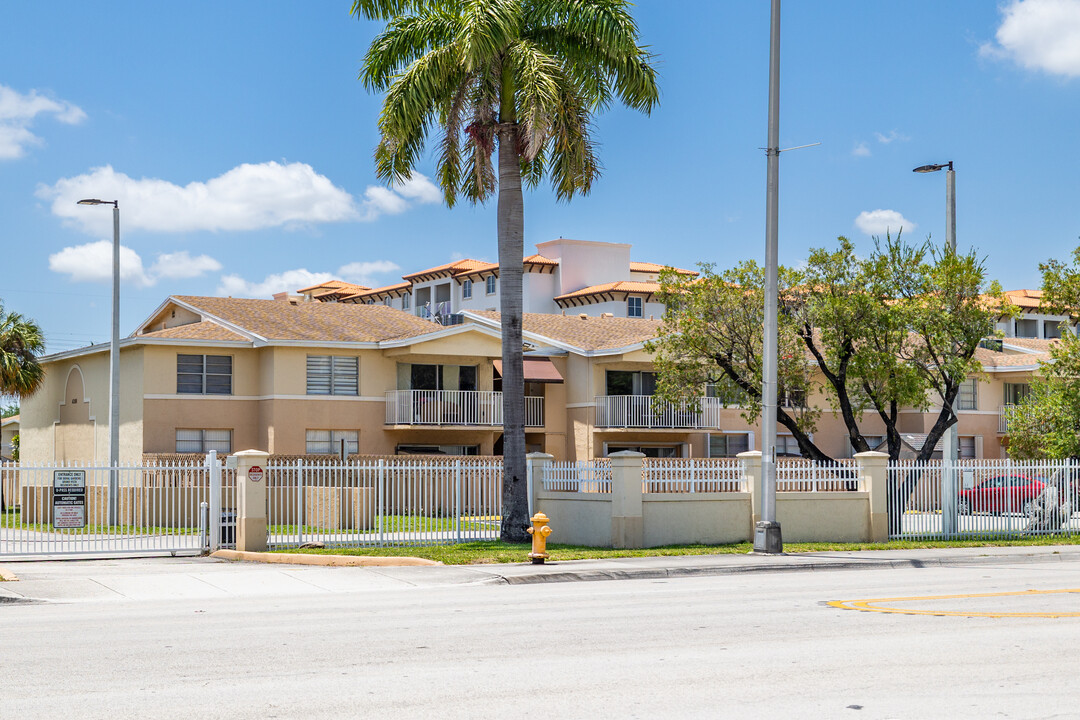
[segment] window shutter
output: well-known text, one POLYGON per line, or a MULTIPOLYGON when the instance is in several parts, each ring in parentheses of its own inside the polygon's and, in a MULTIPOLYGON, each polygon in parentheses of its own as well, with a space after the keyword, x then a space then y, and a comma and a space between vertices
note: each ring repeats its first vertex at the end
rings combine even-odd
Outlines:
POLYGON ((332 391, 332 360, 330 356, 307 356, 307 395, 330 395, 332 391))

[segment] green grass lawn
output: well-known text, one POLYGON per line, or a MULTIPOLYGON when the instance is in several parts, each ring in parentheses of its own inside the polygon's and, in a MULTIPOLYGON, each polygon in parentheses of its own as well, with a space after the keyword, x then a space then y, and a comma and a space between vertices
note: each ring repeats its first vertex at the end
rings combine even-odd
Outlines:
MULTIPOLYGON (((419 557, 456 565, 527 562, 528 544, 512 544, 499 541, 481 541, 462 544, 418 547, 297 549, 278 551, 334 555, 364 556, 419 557)), ((1080 536, 1042 536, 1011 540, 897 541, 882 543, 786 543, 783 550, 788 553, 806 553, 810 552, 980 547, 1064 545, 1080 544, 1080 536)), ((752 543, 739 543, 727 545, 686 545, 634 550, 622 550, 555 544, 548 544, 551 561, 612 558, 731 554, 745 554, 752 550, 752 543)))
MULTIPOLYGON (((498 518, 485 521, 478 518, 462 518, 455 528, 455 519, 451 517, 433 517, 406 515, 384 515, 382 528, 384 532, 452 532, 458 529, 465 531, 477 531, 487 528, 498 529, 498 518)), ((303 532, 309 534, 359 533, 364 534, 378 533, 379 529, 377 525, 370 528, 357 530, 326 527, 305 524, 303 532)), ((268 528, 269 534, 295 534, 299 531, 296 524, 291 525, 273 525, 268 528)))

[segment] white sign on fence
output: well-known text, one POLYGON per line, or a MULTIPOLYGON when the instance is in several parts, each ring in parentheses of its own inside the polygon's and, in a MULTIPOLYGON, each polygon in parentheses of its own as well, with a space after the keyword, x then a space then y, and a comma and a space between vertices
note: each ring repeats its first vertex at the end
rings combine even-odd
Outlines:
POLYGON ((57 470, 53 472, 52 523, 55 528, 84 528, 86 524, 86 474, 84 470, 57 470))

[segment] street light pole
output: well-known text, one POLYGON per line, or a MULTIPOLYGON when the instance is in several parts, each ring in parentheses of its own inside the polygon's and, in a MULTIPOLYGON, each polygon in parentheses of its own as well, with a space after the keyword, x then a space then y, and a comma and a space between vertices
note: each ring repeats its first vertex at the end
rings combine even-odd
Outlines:
MULTIPOLYGON (((950 416, 953 421, 947 426, 942 438, 943 450, 942 457, 944 466, 942 496, 942 529, 945 536, 950 537, 958 533, 958 517, 956 505, 957 492, 955 475, 958 458, 958 420, 954 407, 949 407, 950 416)), ((955 176, 953 161, 947 163, 926 165, 915 168, 913 172, 922 173, 935 172, 946 168, 946 246, 950 253, 955 254, 956 250, 955 176)))
POLYGON ((765 268, 764 328, 762 358, 762 398, 761 520, 756 523, 754 537, 754 552, 782 553, 782 540, 780 524, 776 520, 776 447, 778 335, 778 202, 779 168, 780 0, 772 0, 771 9, 770 54, 767 153, 767 175, 765 268))
POLYGON ((119 423, 119 336, 120 314, 120 214, 118 201, 105 201, 97 199, 85 199, 77 202, 81 205, 113 205, 112 302, 112 322, 110 346, 110 392, 109 415, 109 456, 108 525, 115 526, 118 522, 118 509, 119 423))

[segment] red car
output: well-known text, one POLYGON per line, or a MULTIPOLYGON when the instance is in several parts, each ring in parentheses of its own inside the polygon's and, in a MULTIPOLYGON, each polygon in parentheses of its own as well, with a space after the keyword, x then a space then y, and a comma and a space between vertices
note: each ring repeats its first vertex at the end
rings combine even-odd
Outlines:
POLYGON ((1044 490, 1045 482, 1037 477, 1018 474, 1011 474, 987 478, 969 489, 961 490, 958 497, 958 513, 963 514, 970 514, 974 512, 984 512, 997 513, 1016 512, 1031 516, 1035 513, 1034 501, 1044 490))

